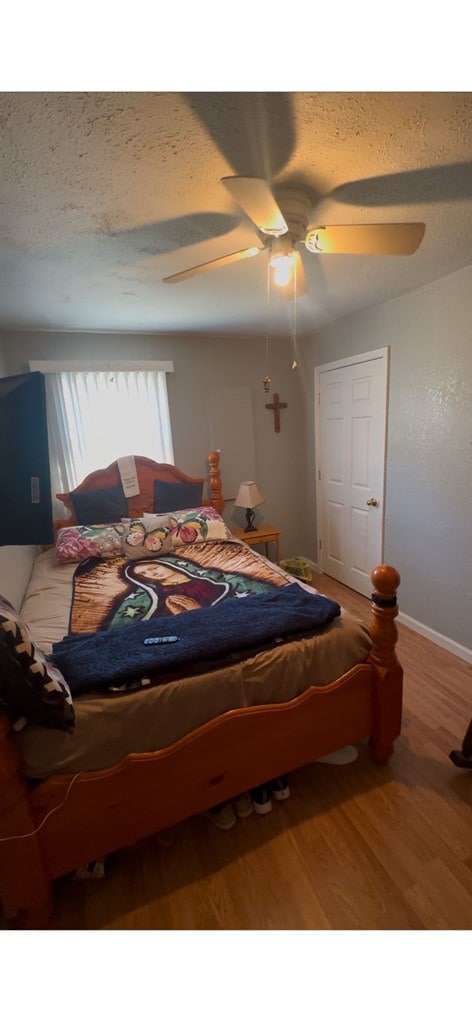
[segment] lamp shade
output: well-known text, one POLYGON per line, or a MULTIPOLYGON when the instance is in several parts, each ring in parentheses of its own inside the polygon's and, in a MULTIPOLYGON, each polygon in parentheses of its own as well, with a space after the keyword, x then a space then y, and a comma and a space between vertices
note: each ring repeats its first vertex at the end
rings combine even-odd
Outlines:
POLYGON ((257 487, 256 483, 252 481, 245 481, 240 485, 235 502, 235 506, 251 509, 256 507, 265 501, 264 500, 257 487))

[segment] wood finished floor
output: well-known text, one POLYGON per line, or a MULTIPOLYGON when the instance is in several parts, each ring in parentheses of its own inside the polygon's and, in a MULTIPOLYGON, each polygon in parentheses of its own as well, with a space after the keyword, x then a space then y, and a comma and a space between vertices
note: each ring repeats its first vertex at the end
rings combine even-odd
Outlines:
MULTIPOLYGON (((186 821, 161 837, 150 839, 108 858, 106 880, 75 882, 69 879, 56 883, 56 907, 52 929, 212 929, 383 929, 469 929, 472 925, 472 772, 456 769, 447 758, 451 749, 460 747, 472 710, 472 667, 400 624, 398 652, 405 671, 404 726, 390 765, 380 769, 370 761, 366 747, 360 744, 358 761, 344 767, 313 764, 291 774, 291 799, 275 804, 272 813, 240 820, 230 832, 220 832, 200 816, 186 821)), ((336 599, 361 620, 369 622, 369 601, 327 577, 315 575, 312 580, 319 590, 336 599)))

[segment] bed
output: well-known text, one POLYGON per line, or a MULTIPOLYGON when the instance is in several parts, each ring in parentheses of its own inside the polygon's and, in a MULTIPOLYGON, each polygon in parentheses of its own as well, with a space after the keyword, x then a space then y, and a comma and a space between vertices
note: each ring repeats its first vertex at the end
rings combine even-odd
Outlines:
MULTIPOLYGON (((242 649, 229 651, 227 639, 218 654, 196 655, 191 643, 184 663, 163 662, 157 675, 143 668, 132 685, 116 677, 111 658, 120 647, 120 637, 195 632, 196 624, 209 623, 217 639, 229 618, 244 636, 250 619, 269 621, 269 603, 279 616, 287 614, 287 601, 322 603, 311 587, 297 580, 232 536, 221 517, 224 507, 218 452, 208 454, 208 482, 138 456, 135 460, 139 493, 125 500, 124 529, 137 529, 136 521, 151 524, 145 542, 160 545, 166 530, 151 518, 163 502, 182 492, 190 498, 208 486, 208 496, 189 516, 186 502, 170 521, 173 528, 163 541, 172 547, 129 558, 117 552, 79 562, 58 564, 56 551, 45 550, 36 558, 20 611, 36 643, 60 664, 63 654, 78 666, 83 652, 103 640, 106 689, 90 687, 73 695, 75 728, 52 728, 30 721, 19 732, 12 728, 12 717, 0 713, 0 898, 5 916, 26 927, 43 927, 51 911, 53 881, 86 864, 340 748, 368 737, 373 760, 386 765, 401 727, 402 670, 395 655, 398 573, 388 565, 373 570, 372 622, 368 632, 341 609, 324 625, 279 635, 277 618, 271 636, 246 639, 242 649)), ((112 492, 124 501, 118 463, 89 475, 73 492, 59 496, 71 515, 55 524, 59 536, 68 536, 89 499, 112 492)), ((170 652, 172 642, 158 651, 170 652)))

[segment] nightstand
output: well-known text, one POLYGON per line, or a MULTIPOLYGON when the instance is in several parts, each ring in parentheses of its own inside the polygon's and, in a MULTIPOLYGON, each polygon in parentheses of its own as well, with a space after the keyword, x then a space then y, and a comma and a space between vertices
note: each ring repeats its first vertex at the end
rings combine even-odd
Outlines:
POLYGON ((279 543, 280 533, 280 529, 268 523, 263 523, 255 529, 247 532, 243 529, 230 527, 232 534, 252 547, 259 544, 265 544, 265 555, 269 559, 268 548, 269 543, 274 543, 276 547, 276 563, 278 564, 280 560, 279 543))

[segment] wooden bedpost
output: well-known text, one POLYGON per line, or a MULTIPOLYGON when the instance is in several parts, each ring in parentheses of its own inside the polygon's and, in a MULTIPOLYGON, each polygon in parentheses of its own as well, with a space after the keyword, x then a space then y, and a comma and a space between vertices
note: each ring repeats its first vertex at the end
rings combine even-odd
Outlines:
POLYGON ((212 506, 222 515, 224 510, 225 504, 222 492, 222 484, 219 466, 220 455, 219 451, 211 451, 208 456, 208 461, 210 469, 210 497, 212 506))
POLYGON ((0 902, 7 919, 17 919, 18 924, 27 927, 44 927, 52 910, 51 885, 43 866, 37 836, 25 839, 9 839, 16 836, 23 836, 35 831, 36 825, 31 813, 26 782, 21 773, 19 752, 11 738, 9 721, 5 715, 0 714, 0 838, 9 840, 0 844, 0 902))
POLYGON ((373 732, 370 738, 371 757, 379 764, 387 764, 393 752, 393 742, 401 732, 402 684, 403 671, 398 661, 395 650, 398 634, 395 619, 398 613, 396 592, 400 582, 400 576, 396 569, 387 565, 380 565, 373 572, 371 577, 374 588, 372 596, 372 618, 370 629, 372 648, 368 659, 377 669, 377 683, 373 732))
POLYGON ((398 614, 397 599, 396 594, 400 581, 400 576, 396 569, 387 565, 380 565, 373 571, 371 578, 374 588, 374 592, 372 596, 372 611, 373 617, 370 629, 372 641, 372 648, 369 660, 374 664, 387 668, 399 663, 394 649, 398 638, 398 632, 394 620, 398 614))

